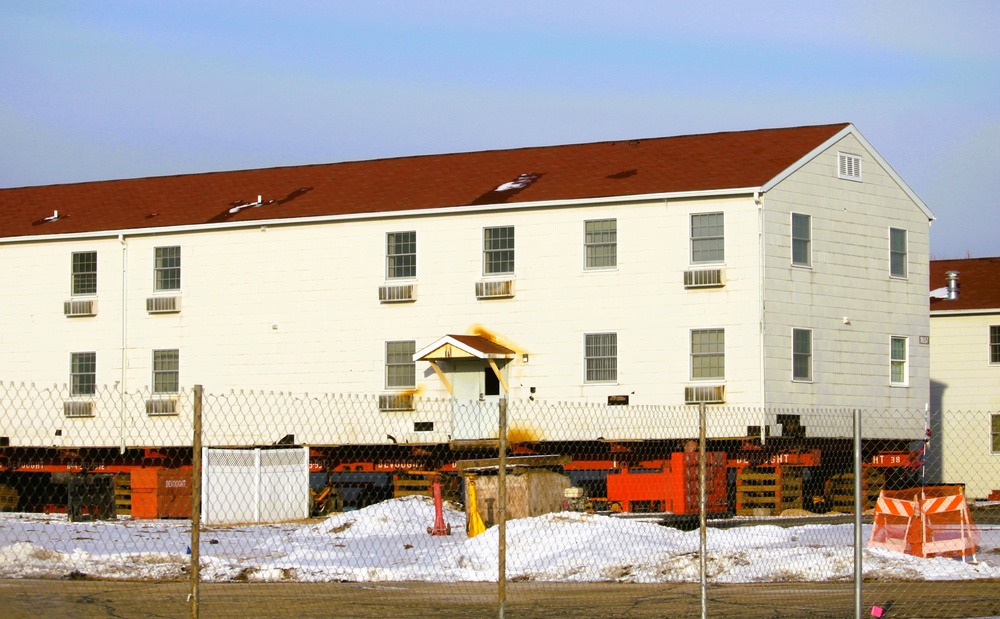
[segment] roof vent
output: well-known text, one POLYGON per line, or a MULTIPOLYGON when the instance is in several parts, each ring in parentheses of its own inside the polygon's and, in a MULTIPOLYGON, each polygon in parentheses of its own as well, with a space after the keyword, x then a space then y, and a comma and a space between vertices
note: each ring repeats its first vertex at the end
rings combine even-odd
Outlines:
POLYGON ((947 300, 955 300, 958 298, 959 294, 960 285, 958 281, 960 272, 951 270, 946 272, 945 275, 947 282, 947 300))

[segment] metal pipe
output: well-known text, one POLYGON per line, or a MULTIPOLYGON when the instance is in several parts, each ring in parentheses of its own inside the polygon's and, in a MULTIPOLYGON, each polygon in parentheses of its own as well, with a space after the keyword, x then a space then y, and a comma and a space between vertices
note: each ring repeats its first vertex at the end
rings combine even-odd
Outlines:
POLYGON ((506 486, 507 412, 507 400, 505 396, 499 400, 498 464, 498 487, 497 491, 498 517, 498 619, 505 619, 506 589, 506 486))
POLYGON ((123 234, 119 234, 118 238, 122 251, 121 261, 122 265, 121 286, 121 316, 120 320, 121 326, 121 374, 119 382, 119 420, 120 428, 119 447, 120 453, 124 454, 126 447, 125 429, 126 423, 126 412, 125 399, 127 375, 127 312, 128 308, 127 279, 127 244, 123 234))
POLYGON ((863 570, 862 553, 862 513, 863 509, 862 496, 862 459, 861 440, 862 434, 861 409, 854 409, 854 499, 854 593, 855 619, 861 619, 863 570))
POLYGON ((701 618, 707 619, 708 615, 707 602, 707 536, 706 491, 706 406, 702 401, 699 405, 699 515, 700 549, 699 567, 700 577, 701 618))
POLYGON ((200 526, 202 502, 202 411, 203 389, 202 385, 194 385, 192 473, 191 547, 191 591, 190 598, 192 619, 198 619, 200 596, 199 582, 200 578, 200 526))

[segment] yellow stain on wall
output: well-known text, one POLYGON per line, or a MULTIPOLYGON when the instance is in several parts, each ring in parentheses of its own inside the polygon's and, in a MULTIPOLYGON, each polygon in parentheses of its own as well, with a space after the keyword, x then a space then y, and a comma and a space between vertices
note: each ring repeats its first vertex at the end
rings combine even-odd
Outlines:
POLYGON ((469 327, 467 334, 479 336, 501 345, 514 351, 519 355, 529 352, 519 345, 508 338, 491 331, 482 325, 478 324, 474 324, 469 327))

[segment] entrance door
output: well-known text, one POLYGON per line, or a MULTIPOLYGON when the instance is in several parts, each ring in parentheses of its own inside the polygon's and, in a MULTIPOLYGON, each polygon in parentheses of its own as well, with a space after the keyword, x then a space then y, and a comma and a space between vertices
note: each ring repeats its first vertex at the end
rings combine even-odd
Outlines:
MULTIPOLYGON (((502 388, 499 380, 487 362, 479 359, 454 361, 453 382, 453 394, 455 399, 453 409, 453 440, 495 439, 498 435, 499 411, 499 401, 502 396, 502 388)), ((505 367, 501 367, 501 372, 505 371, 505 367)))

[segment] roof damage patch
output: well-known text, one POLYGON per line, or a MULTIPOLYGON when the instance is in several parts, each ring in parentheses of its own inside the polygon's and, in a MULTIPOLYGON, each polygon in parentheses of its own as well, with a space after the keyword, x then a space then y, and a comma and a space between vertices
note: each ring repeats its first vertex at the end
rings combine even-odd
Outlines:
POLYGON ((522 173, 513 180, 502 183, 492 190, 485 193, 472 202, 473 205, 496 204, 507 202, 512 197, 516 195, 537 181, 544 174, 540 173, 522 173))

